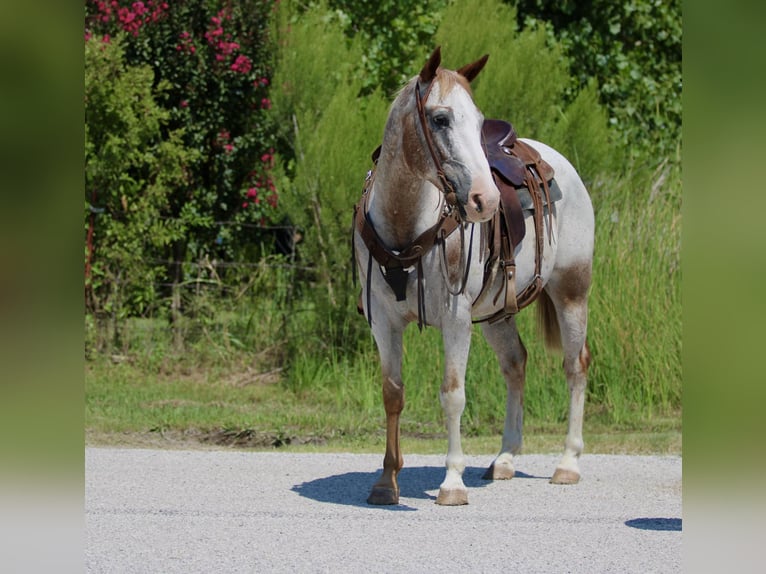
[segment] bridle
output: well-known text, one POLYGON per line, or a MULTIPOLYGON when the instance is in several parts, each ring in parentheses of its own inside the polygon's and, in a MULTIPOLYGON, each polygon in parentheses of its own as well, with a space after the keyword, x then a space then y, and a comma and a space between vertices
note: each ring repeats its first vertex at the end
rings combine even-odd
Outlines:
POLYGON ((433 79, 424 90, 422 90, 419 78, 415 86, 415 97, 417 110, 422 132, 428 149, 436 170, 438 179, 449 210, 453 208, 457 205, 462 219, 464 214, 462 206, 459 205, 456 192, 453 185, 447 178, 443 168, 442 163, 436 151, 432 135, 425 112, 425 104, 430 94, 434 81, 433 79))

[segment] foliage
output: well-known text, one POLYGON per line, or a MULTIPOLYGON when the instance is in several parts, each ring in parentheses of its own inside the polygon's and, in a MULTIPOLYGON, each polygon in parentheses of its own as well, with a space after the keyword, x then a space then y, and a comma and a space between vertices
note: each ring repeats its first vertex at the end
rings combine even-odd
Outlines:
POLYGON ((412 71, 420 65, 423 58, 423 47, 429 45, 439 23, 442 10, 448 0, 382 0, 375 2, 364 0, 331 0, 329 4, 336 12, 347 35, 357 39, 363 48, 362 59, 362 88, 364 93, 369 93, 378 87, 389 97, 412 76, 412 71))
MULTIPOLYGON (((661 135, 618 107, 638 94, 624 93, 606 107, 598 103, 608 79, 622 91, 629 88, 617 72, 605 77, 579 74, 587 49, 562 32, 564 25, 533 22, 497 0, 428 3, 382 2, 279 3, 266 30, 266 2, 186 0, 139 13, 139 2, 107 15, 115 2, 87 2, 88 40, 86 44, 86 230, 93 230, 92 281, 100 281, 100 310, 161 317, 167 304, 154 290, 171 281, 188 288, 185 315, 177 322, 187 350, 179 355, 164 322, 151 318, 125 319, 119 369, 161 373, 162 381, 106 384, 91 380, 87 389, 89 414, 111 429, 112 393, 136 387, 130 410, 141 430, 183 427, 206 402, 217 409, 203 423, 293 433, 293 424, 305 429, 319 424, 323 434, 373 432, 383 423, 376 352, 364 319, 354 311, 358 287, 351 284, 350 223, 374 147, 380 142, 391 90, 416 73, 435 44, 442 43, 446 66, 454 68, 490 52, 489 64, 474 84, 475 100, 486 115, 510 120, 522 135, 549 142, 572 160, 589 182, 598 224, 589 332, 593 363, 589 378, 588 419, 633 429, 680 410, 680 178, 672 126, 661 135), (269 255, 256 226, 278 213, 267 201, 272 187, 279 190, 279 210, 299 225, 303 238, 297 258, 291 265, 269 255), (653 175, 625 158, 615 139, 615 126, 623 139, 655 141, 667 159, 653 175), (250 381, 273 374, 285 384, 255 389, 250 381), (281 418, 272 415, 286 404, 312 405, 281 418), (233 395, 252 406, 217 408, 233 395), (183 262, 181 278, 173 275, 168 264, 175 258, 183 262), (204 371, 204 383, 183 381, 204 371), (350 413, 340 423, 326 413, 350 413), (238 268, 224 268, 214 260, 236 263, 238 268), (259 204, 246 194, 257 186, 259 204), (177 402, 188 390, 193 404, 177 402)), ((441 366, 439 332, 407 329, 403 370, 408 404, 401 423, 406 434, 437 433, 444 427, 437 397, 441 366)), ((527 422, 548 431, 566 419, 567 393, 558 358, 546 355, 536 336, 531 309, 518 317, 529 355, 526 397, 527 422)), ((501 431, 505 389, 493 355, 477 331, 469 364, 464 429, 471 435, 501 431)), ((668 82, 657 80, 655 110, 670 122, 668 82)), ((565 1, 561 8, 577 15, 584 8, 565 1)), ((617 44, 593 41, 608 56, 617 44)), ((594 22, 627 7, 604 8, 594 22)))
POLYGON ((166 88, 161 104, 168 112, 168 130, 183 128, 183 144, 198 153, 198 159, 186 168, 188 175, 186 185, 173 190, 169 198, 169 213, 176 218, 186 214, 201 248, 212 249, 216 241, 229 256, 235 248, 235 228, 220 230, 211 224, 220 220, 241 223, 259 223, 272 214, 276 199, 275 189, 267 174, 272 160, 271 124, 268 118, 270 103, 266 93, 269 84, 268 23, 270 4, 264 0, 241 0, 237 2, 213 2, 205 0, 188 0, 176 3, 136 2, 128 7, 120 7, 119 3, 93 0, 86 5, 86 22, 89 34, 115 34, 124 30, 126 62, 130 65, 151 65, 155 75, 155 85, 163 84, 166 88))
POLYGON ((555 147, 571 160, 587 183, 619 162, 620 157, 610 144, 614 141, 614 135, 608 128, 605 112, 598 102, 593 86, 577 92, 573 100, 567 105, 565 95, 570 82, 567 59, 561 46, 549 42, 542 27, 531 27, 521 31, 515 29, 516 12, 513 8, 496 0, 471 0, 464 2, 455 2, 445 9, 435 40, 442 47, 446 66, 455 68, 486 54, 490 55, 487 65, 475 82, 474 91, 475 101, 486 117, 505 119, 513 124, 520 136, 543 141, 555 147))
POLYGON ((276 33, 280 45, 272 93, 275 114, 284 130, 282 137, 287 141, 288 153, 280 156, 277 169, 283 205, 304 233, 301 251, 301 259, 311 266, 311 302, 300 316, 300 353, 315 352, 314 343, 321 346, 323 352, 336 343, 342 347, 359 337, 349 337, 348 309, 353 309, 353 289, 351 283, 350 226, 353 206, 360 194, 366 172, 371 167, 370 154, 379 142, 388 104, 377 91, 360 99, 361 80, 354 70, 362 58, 359 42, 346 43, 341 27, 320 6, 302 13, 299 20, 292 19, 287 5, 282 5, 276 33))
POLYGON ((184 230, 177 222, 163 218, 170 190, 185 184, 185 166, 194 161, 196 154, 182 145, 180 130, 170 131, 163 135, 162 128, 170 113, 155 101, 154 94, 162 94, 167 88, 165 81, 153 88, 154 74, 148 66, 125 66, 122 42, 117 39, 107 42, 92 36, 85 45, 85 135, 86 225, 90 241, 86 246, 87 282, 90 310, 100 316, 105 314, 123 320, 128 309, 144 310, 155 297, 154 286, 164 270, 161 265, 146 264, 147 257, 183 236, 184 230))
MULTIPOLYGON (((510 119, 522 135, 547 141, 570 156, 591 184, 600 225, 597 240, 598 259, 606 268, 595 272, 599 287, 591 317, 594 353, 609 358, 594 367, 591 397, 596 408, 613 409, 604 415, 615 421, 626 420, 639 404, 667 412, 679 408, 679 318, 677 252, 679 232, 676 219, 680 194, 677 171, 666 196, 660 184, 627 172, 597 95, 597 84, 592 81, 565 103, 569 83, 568 62, 560 45, 552 44, 543 27, 514 30, 515 11, 496 0, 476 0, 451 4, 444 12, 434 41, 442 45, 446 66, 454 68, 491 52, 490 62, 475 83, 475 100, 486 115, 510 119), (647 304, 635 320, 618 311, 622 294, 635 299, 652 294, 651 283, 667 278, 668 292, 655 293, 660 300, 647 304), (647 353, 635 330, 654 333, 665 341, 666 353, 647 353), (623 216, 624 233, 603 235, 610 227, 603 223, 616 210, 623 216), (626 279, 621 294, 610 293, 611 270, 626 279), (652 224, 669 232, 653 236, 643 227, 652 224), (623 390, 608 383, 615 380, 626 381, 623 390), (614 168, 626 173, 622 179, 608 172, 614 168), (616 353, 610 342, 630 351, 616 353)), ((320 288, 301 317, 301 347, 291 360, 290 387, 300 393, 319 388, 332 394, 351 384, 374 389, 374 382, 354 380, 375 357, 362 317, 354 315, 355 291, 348 283, 349 267, 348 234, 352 204, 358 199, 364 170, 369 166, 368 152, 379 142, 386 109, 379 95, 357 97, 359 44, 343 42, 337 19, 317 7, 297 17, 283 14, 280 51, 274 79, 275 113, 292 130, 285 137, 296 153, 279 158, 282 199, 307 232, 304 252, 315 267, 312 278, 320 288)), ((537 381, 530 391, 529 412, 535 418, 562 420, 566 415, 566 388, 561 379, 560 361, 547 356, 534 336, 530 312, 520 317, 530 352, 530 381, 537 381)), ((477 430, 502 424, 503 387, 495 374, 477 366, 494 360, 488 349, 477 341, 470 369, 466 425, 477 430)), ((407 346, 413 351, 404 358, 409 400, 425 402, 434 396, 432 382, 440 379, 438 360, 431 361, 427 368, 417 359, 425 354, 438 355, 438 333, 421 334, 407 332, 407 346)), ((436 401, 416 412, 415 420, 437 423, 442 415, 436 401)), ((360 408, 371 398, 364 393, 360 405, 344 404, 341 408, 360 408)))
MULTIPOLYGON (((86 253, 86 265, 93 264, 94 273, 109 266, 119 271, 101 274, 98 279, 109 293, 118 293, 126 283, 145 286, 132 294, 122 313, 143 313, 160 302, 155 291, 158 283, 172 284, 174 314, 183 306, 177 288, 184 280, 184 262, 212 259, 241 260, 261 253, 261 245, 274 239, 259 229, 277 216, 277 191, 270 174, 273 164, 274 142, 268 94, 271 74, 268 29, 271 3, 266 0, 213 1, 209 0, 185 0, 170 4, 152 0, 123 3, 116 0, 90 0, 85 3, 86 44, 90 53, 86 61, 86 129, 90 143, 86 155, 86 200, 92 207, 85 221, 93 248, 86 253), (113 60, 113 72, 100 78, 95 53, 99 48, 113 60), (112 44, 120 45, 116 51, 109 50, 112 44)), ((91 292, 90 312, 105 307, 98 289, 91 292)))
POLYGON ((681 2, 677 0, 666 2, 655 0, 632 0, 625 2, 598 0, 587 2, 552 0, 512 0, 518 8, 518 20, 526 26, 544 22, 562 45, 571 59, 571 71, 575 86, 581 87, 597 79, 601 101, 609 108, 610 123, 618 128, 623 143, 638 152, 674 156, 681 139, 682 37, 681 2))

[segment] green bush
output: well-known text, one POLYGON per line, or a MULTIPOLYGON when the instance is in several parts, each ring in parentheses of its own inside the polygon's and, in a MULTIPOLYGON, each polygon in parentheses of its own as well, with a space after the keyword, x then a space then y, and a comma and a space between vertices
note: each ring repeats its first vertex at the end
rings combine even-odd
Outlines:
POLYGON ((229 258, 237 255, 241 245, 252 243, 253 233, 247 224, 258 224, 270 220, 277 197, 269 175, 273 144, 269 94, 270 62, 268 28, 271 3, 265 0, 188 0, 172 3, 149 1, 122 6, 117 1, 87 0, 86 5, 86 34, 106 38, 120 36, 128 66, 149 66, 154 72, 154 88, 163 86, 161 93, 155 94, 157 103, 165 110, 167 127, 162 136, 177 130, 185 147, 195 152, 195 160, 186 165, 183 185, 178 182, 168 193, 167 217, 184 218, 188 239, 174 248, 183 258, 188 248, 196 259, 207 253, 229 258), (215 223, 221 221, 235 224, 222 227, 215 223))
POLYGON ((193 299, 202 284, 241 283, 243 274, 228 265, 246 262, 272 250, 273 232, 263 229, 275 219, 278 196, 271 175, 275 142, 268 93, 271 73, 268 32, 271 3, 265 0, 187 0, 171 4, 153 0, 131 3, 91 0, 85 3, 86 75, 85 112, 86 132, 85 179, 86 294, 87 312, 95 315, 95 329, 104 330, 105 317, 111 317, 115 335, 119 323, 127 316, 159 316, 168 318, 177 329, 185 312, 196 313, 200 307, 193 299))
POLYGON ((631 0, 626 2, 603 0, 584 2, 553 0, 511 0, 518 8, 518 22, 525 26, 545 25, 551 32, 552 39, 563 47, 571 61, 572 89, 577 90, 595 80, 598 84, 600 101, 609 109, 609 120, 620 135, 620 142, 635 157, 675 157, 681 141, 682 43, 682 18, 680 1, 631 0))
POLYGON ((346 34, 360 42, 363 52, 359 70, 363 93, 370 93, 379 88, 390 98, 412 75, 412 71, 420 68, 424 55, 424 46, 430 45, 440 20, 442 11, 448 0, 379 0, 375 2, 364 0, 330 0, 329 5, 335 11, 346 34))
POLYGON ((196 157, 196 153, 182 146, 180 131, 162 132, 170 114, 157 103, 155 94, 161 95, 168 85, 164 83, 154 86, 154 74, 148 66, 126 66, 124 59, 124 49, 119 37, 107 42, 94 36, 85 45, 85 172, 86 194, 85 210, 86 244, 86 291, 89 309, 100 320, 111 319, 115 337, 119 334, 118 325, 131 313, 143 313, 156 302, 155 286, 165 270, 160 257, 165 246, 183 236, 184 228, 163 217, 171 190, 184 182, 184 170, 196 157))

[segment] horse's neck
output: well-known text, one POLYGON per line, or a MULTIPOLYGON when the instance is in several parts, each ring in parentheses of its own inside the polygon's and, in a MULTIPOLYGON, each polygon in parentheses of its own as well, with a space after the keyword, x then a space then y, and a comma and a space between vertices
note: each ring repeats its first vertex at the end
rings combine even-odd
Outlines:
POLYGON ((390 249, 402 250, 423 232, 438 222, 442 207, 441 193, 435 187, 420 176, 413 174, 403 166, 396 166, 388 162, 381 155, 373 183, 368 207, 370 216, 378 234, 390 249))

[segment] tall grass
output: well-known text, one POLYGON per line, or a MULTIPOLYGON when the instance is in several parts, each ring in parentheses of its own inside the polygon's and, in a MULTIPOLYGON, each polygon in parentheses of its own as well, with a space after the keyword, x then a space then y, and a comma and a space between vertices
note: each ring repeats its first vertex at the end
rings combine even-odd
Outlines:
MULTIPOLYGON (((93 361, 86 376, 86 423, 105 432, 199 429, 206 432, 220 428, 253 429, 264 433, 321 437, 346 436, 379 436, 384 423, 377 352, 364 319, 349 305, 341 322, 324 324, 324 339, 307 327, 305 337, 296 331, 303 315, 320 320, 303 294, 289 312, 280 295, 290 290, 291 274, 264 266, 237 303, 223 312, 198 317, 187 333, 188 349, 181 355, 174 354, 170 332, 161 321, 135 320, 126 331, 124 355, 93 361), (352 332, 360 339, 352 350, 337 346, 331 341, 350 337, 352 332)), ((592 192, 596 216, 596 238, 593 284, 590 296, 589 343, 593 357, 589 375, 585 432, 590 427, 643 431, 679 427, 678 416, 681 407, 680 170, 676 164, 664 164, 652 172, 602 180, 592 192)), ((407 401, 402 418, 402 431, 409 436, 443 435, 444 425, 438 394, 443 368, 441 334, 434 329, 417 330, 413 325, 405 331, 403 370, 407 401)), ((559 356, 547 354, 537 334, 534 311, 530 306, 516 318, 528 353, 525 416, 527 432, 562 433, 567 414, 568 393, 559 356)), ((463 420, 464 434, 483 436, 501 433, 506 389, 494 356, 476 326, 466 376, 467 404, 463 420)))

